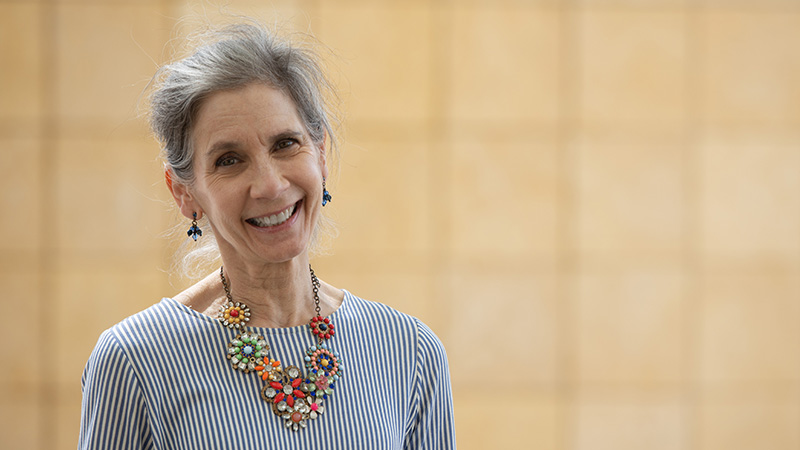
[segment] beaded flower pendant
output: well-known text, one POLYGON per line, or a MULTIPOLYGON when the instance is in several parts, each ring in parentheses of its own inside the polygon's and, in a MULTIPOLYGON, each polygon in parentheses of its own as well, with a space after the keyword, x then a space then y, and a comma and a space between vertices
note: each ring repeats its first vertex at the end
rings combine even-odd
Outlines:
POLYGON ((329 318, 322 318, 321 316, 317 316, 312 318, 309 325, 313 334, 321 340, 326 340, 331 338, 335 333, 334 326, 331 322, 329 318))
POLYGON ((328 370, 322 369, 322 363, 318 360, 313 360, 313 354, 318 351, 315 345, 309 348, 306 364, 307 373, 304 377, 301 370, 294 366, 289 366, 284 370, 278 369, 271 372, 277 376, 262 388, 261 395, 264 400, 271 403, 273 413, 283 419, 286 428, 295 431, 306 427, 308 421, 316 419, 325 411, 324 403, 334 391, 334 381, 338 381, 342 373, 343 367, 337 356, 332 352, 328 358, 328 351, 320 353, 330 366, 328 370))
POLYGON ((236 329, 242 329, 250 319, 251 314, 250 309, 246 304, 238 302, 229 301, 220 307, 217 318, 220 323, 227 328, 236 329))
POLYGON ((286 428, 296 431, 307 426, 307 421, 315 419, 325 410, 321 400, 309 392, 308 384, 304 382, 300 369, 294 366, 288 366, 285 370, 281 371, 282 377, 270 382, 262 388, 261 395, 264 400, 271 403, 273 413, 283 419, 286 428))
POLYGON ((228 352, 227 357, 231 362, 234 369, 247 373, 258 370, 256 368, 264 365, 264 360, 269 356, 269 346, 263 336, 257 335, 253 333, 244 332, 236 336, 228 345, 228 352))
POLYGON ((310 391, 325 399, 332 394, 336 383, 343 375, 344 367, 338 352, 332 351, 328 348, 326 344, 320 344, 320 346, 311 346, 307 351, 305 358, 305 363, 307 371, 307 382, 313 385, 310 391))

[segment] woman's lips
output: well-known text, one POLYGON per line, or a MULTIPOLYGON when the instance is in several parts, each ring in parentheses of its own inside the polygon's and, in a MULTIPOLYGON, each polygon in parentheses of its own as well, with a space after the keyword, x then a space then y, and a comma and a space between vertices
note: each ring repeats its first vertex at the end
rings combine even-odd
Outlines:
POLYGON ((287 221, 294 213, 299 205, 300 201, 288 207, 284 210, 278 213, 267 216, 248 219, 246 221, 252 225, 259 227, 271 227, 279 225, 287 221))

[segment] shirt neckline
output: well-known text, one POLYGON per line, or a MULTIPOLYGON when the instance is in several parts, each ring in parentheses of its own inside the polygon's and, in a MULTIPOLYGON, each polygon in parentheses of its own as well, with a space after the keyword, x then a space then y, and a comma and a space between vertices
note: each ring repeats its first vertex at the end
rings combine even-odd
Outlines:
MULTIPOLYGON (((180 313, 186 314, 204 323, 218 327, 221 327, 217 320, 185 305, 170 297, 165 297, 160 301, 170 308, 176 309, 180 313)), ((271 335, 304 333, 308 332, 308 324, 298 325, 298 326, 282 328, 257 327, 247 326, 246 329, 250 331, 255 331, 263 335, 271 335)), ((346 313, 349 304, 352 300, 352 294, 348 291, 343 289, 344 295, 343 301, 336 310, 328 316, 333 321, 337 320, 346 313)))

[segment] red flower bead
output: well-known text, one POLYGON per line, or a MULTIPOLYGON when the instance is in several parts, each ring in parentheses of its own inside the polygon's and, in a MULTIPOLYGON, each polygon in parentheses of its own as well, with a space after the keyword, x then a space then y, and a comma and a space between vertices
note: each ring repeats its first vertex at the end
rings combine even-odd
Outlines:
POLYGON ((322 318, 321 316, 317 316, 312 318, 309 324, 312 332, 316 336, 321 339, 329 339, 333 336, 334 332, 334 326, 331 322, 329 318, 322 318))

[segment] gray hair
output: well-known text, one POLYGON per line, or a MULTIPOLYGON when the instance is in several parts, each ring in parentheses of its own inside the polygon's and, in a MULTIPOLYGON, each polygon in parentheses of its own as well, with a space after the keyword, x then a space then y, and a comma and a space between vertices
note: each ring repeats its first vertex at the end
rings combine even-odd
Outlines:
MULTIPOLYGON (((294 44, 277 36, 262 26, 251 23, 239 23, 205 33, 200 38, 203 43, 189 56, 160 68, 154 77, 154 87, 150 97, 151 114, 150 119, 151 128, 163 147, 163 157, 174 181, 190 186, 194 182, 193 165, 194 155, 191 136, 196 115, 205 98, 218 91, 235 89, 254 82, 264 83, 283 92, 292 99, 312 141, 321 148, 327 136, 329 149, 335 154, 337 147, 332 123, 335 119, 333 108, 336 98, 332 85, 327 78, 316 54, 309 48, 294 44)), ((206 220, 200 223, 204 230, 203 244, 188 251, 181 257, 176 255, 176 269, 192 278, 199 276, 200 264, 216 261, 219 255, 217 245, 206 220)), ((320 227, 332 238, 331 224, 323 215, 312 240, 312 251, 319 252, 317 236, 320 227)))

